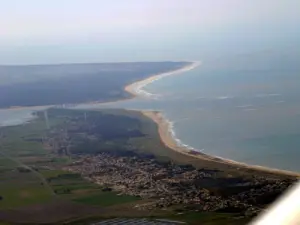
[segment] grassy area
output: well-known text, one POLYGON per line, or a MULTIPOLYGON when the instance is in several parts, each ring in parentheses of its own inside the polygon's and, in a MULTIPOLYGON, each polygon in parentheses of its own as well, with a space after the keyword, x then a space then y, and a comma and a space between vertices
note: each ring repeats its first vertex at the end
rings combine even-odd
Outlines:
POLYGON ((4 209, 22 206, 49 201, 52 197, 52 193, 49 190, 37 176, 31 172, 20 172, 17 166, 13 167, 14 163, 5 169, 1 169, 0 174, 0 194, 1 198, 0 203, 0 209, 4 209))
MULTIPOLYGON (((3 136, 1 140, 1 152, 5 153, 11 156, 18 158, 22 160, 27 157, 37 156, 40 157, 45 157, 49 154, 43 147, 41 139, 45 136, 47 131, 45 123, 43 119, 36 119, 29 123, 23 125, 17 126, 6 127, 1 129, 3 136)), ((57 125, 64 121, 58 118, 53 118, 50 122, 50 128, 57 125)))
POLYGON ((125 195, 119 195, 118 193, 112 192, 100 192, 99 194, 86 196, 80 198, 74 199, 76 202, 94 205, 105 206, 110 206, 112 205, 126 203, 136 201, 140 199, 137 197, 125 195))
MULTIPOLYGON (((96 206, 109 210, 113 207, 129 205, 140 199, 132 196, 120 195, 114 192, 104 192, 101 187, 84 179, 78 174, 61 170, 63 166, 72 161, 69 157, 60 157, 44 148, 41 140, 47 133, 46 127, 43 119, 37 119, 32 122, 21 126, 16 126, 4 128, 0 128, 2 135, 0 149, 0 182, 0 196, 2 196, 2 200, 0 200, 0 209, 13 209, 23 206, 29 207, 35 204, 45 205, 48 206, 51 201, 63 200, 69 203, 74 207, 78 207, 78 203, 92 208, 96 206), (25 165, 35 169, 34 171, 20 172, 19 168, 23 168, 25 165), (45 187, 44 179, 51 189, 45 187), (52 191, 55 193, 54 197, 52 191)), ((192 164, 197 167, 201 168, 206 167, 229 171, 232 169, 227 166, 218 165, 203 161, 182 155, 167 148, 161 142, 157 132, 157 126, 150 120, 141 115, 139 112, 129 112, 122 110, 106 110, 104 113, 127 116, 139 121, 139 123, 134 123, 134 130, 137 126, 144 136, 137 137, 126 139, 127 146, 134 146, 136 151, 140 153, 152 154, 162 161, 167 161, 171 160, 180 164, 192 164)), ((176 220, 183 220, 192 223, 198 220, 202 224, 237 224, 233 214, 218 214, 188 213, 180 215, 175 215, 169 212, 163 212, 163 218, 168 218, 176 220)), ((126 208, 127 211, 108 211, 109 215, 124 217, 131 215, 133 217, 139 215, 144 216, 150 214, 147 212, 139 212, 126 208)), ((65 118, 60 116, 50 117, 50 126, 53 127, 64 123, 65 118)), ((120 145, 124 142, 117 142, 116 145, 120 145)), ((98 216, 103 219, 103 214, 98 216)), ((88 224, 86 223, 77 223, 80 224, 88 224)))
POLYGON ((0 209, 11 208, 23 206, 30 205, 43 202, 44 203, 51 200, 52 197, 50 193, 45 188, 41 187, 40 187, 35 183, 31 185, 27 184, 22 186, 23 187, 17 186, 11 186, 9 185, 5 187, 1 187, 0 190, 1 195, 3 199, 0 202, 0 209))
POLYGON ((45 202, 51 199, 52 195, 42 182, 36 175, 31 172, 21 172, 16 168, 20 167, 13 167, 10 164, 5 171, 3 169, 0 173, 0 195, 2 199, 0 201, 0 209, 16 207, 43 202, 45 202))
MULTIPOLYGON (((36 119, 30 123, 20 126, 7 127, 1 129, 4 138, 1 139, 1 153, 6 155, 0 155, 0 196, 2 196, 0 203, 0 209, 11 208, 39 203, 46 203, 51 200, 53 196, 44 186, 39 178, 31 172, 22 173, 18 171, 18 167, 22 167, 23 164, 29 165, 33 167, 45 166, 46 165, 52 167, 64 165, 71 160, 67 157, 57 157, 44 149, 41 141, 42 137, 46 135, 46 127, 43 119, 36 119)), ((75 174, 70 172, 54 169, 45 170, 40 168, 37 172, 43 176, 56 194, 57 195, 77 202, 100 205, 104 206, 136 200, 136 198, 127 196, 119 196, 115 193, 103 193, 99 186, 81 178, 79 174, 75 174)), ((50 125, 55 126, 64 121, 64 118, 51 118, 50 125)))
POLYGON ((40 173, 46 178, 56 178, 63 175, 72 175, 75 173, 65 171, 63 170, 41 170, 40 173))
POLYGON ((52 188, 57 195, 64 195, 64 196, 69 198, 70 199, 81 197, 83 195, 88 195, 96 193, 101 191, 101 187, 84 179, 78 174, 70 172, 59 170, 41 170, 40 173, 45 177, 52 188))
MULTIPOLYGON (((29 207, 35 204, 41 204, 46 205, 56 199, 63 199, 67 201, 93 206, 98 206, 104 207, 136 201, 138 198, 130 196, 119 195, 113 192, 102 192, 102 188, 95 184, 81 178, 80 175, 58 169, 71 161, 70 157, 59 157, 43 148, 42 139, 47 133, 44 120, 39 118, 25 125, 0 128, 1 137, 0 148, 0 196, 2 197, 0 201, 0 210, 9 209, 15 209, 19 207, 29 207), (29 166, 35 169, 35 173, 31 171, 21 172, 17 169, 25 166, 29 166), (45 179, 50 187, 54 192, 55 196, 45 186, 39 175, 45 179)), ((50 117, 50 124, 51 127, 61 124, 66 120, 62 117, 50 117)))
POLYGON ((131 196, 125 195, 120 195, 114 192, 103 192, 100 186, 83 179, 79 174, 64 171, 60 170, 44 170, 40 172, 46 177, 56 194, 61 195, 65 195, 73 201, 86 204, 102 206, 108 206, 116 204, 120 204, 139 200, 139 198, 131 196))
MULTIPOLYGON (((24 125, 1 128, 2 138, 1 136, 0 155, 0 196, 2 196, 2 200, 0 202, 0 209, 4 209, 30 205, 34 204, 47 202, 52 199, 52 194, 43 182, 36 172, 21 170, 28 165, 23 163, 30 158, 36 160, 44 160, 48 158, 47 151, 43 149, 41 141, 37 141, 45 134, 45 125, 42 120, 39 119, 24 125)), ((57 122, 53 121, 53 125, 57 122)))

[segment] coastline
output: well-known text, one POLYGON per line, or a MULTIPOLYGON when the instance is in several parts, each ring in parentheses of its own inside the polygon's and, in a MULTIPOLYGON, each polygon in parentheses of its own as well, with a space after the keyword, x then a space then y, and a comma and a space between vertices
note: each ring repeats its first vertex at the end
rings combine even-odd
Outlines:
POLYGON ((163 143, 169 148, 181 154, 203 160, 234 166, 238 169, 242 168, 247 169, 255 170, 257 171, 271 173, 281 175, 285 175, 300 178, 300 173, 272 168, 261 166, 256 165, 252 165, 228 159, 218 157, 193 150, 185 146, 180 146, 176 141, 173 134, 170 126, 170 122, 166 119, 162 113, 158 111, 141 111, 142 114, 150 119, 157 124, 159 135, 163 143))
POLYGON ((133 83, 126 86, 125 86, 124 90, 129 93, 134 97, 146 96, 152 96, 154 95, 143 90, 143 86, 144 87, 153 82, 168 76, 179 74, 193 69, 199 66, 202 63, 199 61, 191 61, 189 65, 182 67, 178 69, 162 73, 153 75, 147 78, 133 83))
MULTIPOLYGON (((140 96, 142 91, 146 95, 152 95, 142 90, 142 88, 152 82, 162 78, 163 77, 176 74, 190 70, 200 65, 200 62, 192 61, 185 61, 190 64, 183 67, 162 73, 151 75, 148 78, 134 82, 125 86, 124 91, 130 94, 130 96, 119 99, 109 101, 105 102, 101 101, 94 101, 72 104, 76 106, 67 106, 67 108, 74 109, 80 109, 80 105, 86 108, 94 109, 93 108, 98 105, 107 105, 120 102, 126 101, 140 96)), ((23 111, 21 110, 27 111, 32 114, 35 111, 44 110, 48 108, 54 107, 57 105, 44 105, 40 106, 13 106, 5 108, 0 108, 0 114, 8 112, 23 111)), ((26 118, 22 118, 22 121, 12 124, 17 125, 27 122, 31 121, 34 117, 28 119, 26 115, 26 118)), ((2 123, 0 120, 0 127, 10 126, 10 124, 2 123)))
MULTIPOLYGON (((96 100, 88 102, 76 103, 71 104, 76 106, 85 105, 96 105, 101 104, 101 105, 114 103, 126 101, 140 96, 151 96, 152 94, 142 90, 142 88, 151 83, 164 77, 177 74, 191 70, 195 68, 201 64, 200 61, 185 61, 190 63, 186 66, 173 70, 168 71, 163 73, 155 74, 142 80, 137 81, 133 83, 131 83, 125 86, 124 90, 132 96, 122 98, 122 99, 111 100, 106 102, 107 101, 100 101, 96 100)), ((40 108, 48 108, 57 106, 55 105, 40 105, 42 106, 36 105, 38 106, 13 106, 5 108, 0 108, 0 111, 15 110, 36 110, 40 108)))
MULTIPOLYGON (((171 124, 164 116, 162 112, 156 111, 134 110, 135 111, 140 111, 143 115, 147 117, 157 124, 160 137, 162 141, 166 146, 175 151, 181 154, 191 157, 218 163, 234 166, 238 169, 242 168, 255 170, 265 172, 296 177, 300 178, 300 173, 296 172, 278 169, 255 165, 248 164, 207 154, 194 150, 188 146, 183 144, 181 146, 174 135, 171 124)), ((106 102, 96 102, 98 101, 83 103, 81 104, 84 105, 88 104, 91 105, 101 104, 101 105, 119 102, 128 100, 133 98, 142 96, 147 97, 154 95, 143 90, 143 87, 164 77, 179 74, 193 69, 197 67, 201 64, 199 61, 191 61, 188 65, 174 70, 158 74, 153 75, 147 78, 130 84, 125 86, 124 90, 129 93, 132 97, 106 102)), ((13 107, 0 109, 0 111, 9 110, 39 110, 51 107, 52 106, 19 106, 13 107)))
MULTIPOLYGON (((179 145, 173 132, 170 122, 164 117, 163 113, 158 111, 140 110, 142 114, 150 119, 157 124, 158 128, 158 132, 161 139, 164 144, 169 148, 181 154, 191 157, 203 160, 234 166, 238 169, 242 168, 247 169, 270 173, 295 177, 300 178, 300 173, 284 170, 262 166, 248 164, 207 154, 194 150, 186 145, 179 145)), ((179 69, 161 74, 157 74, 149 77, 143 80, 135 82, 126 86, 124 90, 131 94, 134 97, 146 96, 150 96, 154 94, 152 94, 145 91, 142 88, 151 83, 160 79, 164 77, 181 73, 191 70, 195 68, 202 63, 195 61, 189 65, 179 69)))

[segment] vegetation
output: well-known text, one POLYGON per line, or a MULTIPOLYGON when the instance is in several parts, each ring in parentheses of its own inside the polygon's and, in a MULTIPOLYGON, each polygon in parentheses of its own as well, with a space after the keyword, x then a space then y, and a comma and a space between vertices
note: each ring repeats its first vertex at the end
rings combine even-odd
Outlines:
POLYGON ((136 81, 141 80, 151 75, 177 69, 188 64, 185 62, 139 62, 137 63, 115 63, 81 64, 46 65, 40 66, 0 66, 0 108, 15 106, 56 105, 70 103, 77 103, 95 101, 110 101, 129 97, 129 94, 124 91, 124 86, 136 81))
MULTIPOLYGON (((62 170, 66 164, 72 162, 71 157, 61 156, 49 151, 43 144, 43 139, 47 134, 46 125, 42 117, 38 117, 37 119, 24 125, 18 126, 0 128, 0 220, 19 222, 37 223, 39 218, 30 214, 38 209, 32 207, 39 203, 39 211, 35 212, 41 214, 47 211, 49 215, 40 219, 44 222, 55 220, 54 224, 61 221, 74 217, 83 216, 88 216, 91 214, 98 214, 100 209, 96 207, 110 207, 115 205, 131 203, 140 199, 135 197, 123 195, 109 191, 87 180, 82 179, 80 175, 62 170), (7 211, 12 209, 17 211, 7 211)), ((60 110, 53 109, 49 111, 50 127, 63 127, 63 125, 68 119, 65 115, 57 114, 60 110)), ((138 129, 139 124, 138 120, 132 118, 122 121, 115 115, 110 115, 112 120, 116 120, 120 124, 120 132, 115 137, 120 140, 120 134, 127 132, 121 126, 126 127, 131 127, 131 124, 138 129)), ((104 137, 114 141, 113 133, 111 132, 104 137)), ((70 116, 74 111, 66 111, 62 110, 70 116)), ((99 114, 95 112, 89 112, 89 116, 94 115, 99 114)), ((75 111, 73 115, 83 114, 75 111)), ((130 134, 135 134, 132 130, 130 134)))
POLYGON ((0 142, 1 143, 0 148, 0 194, 3 198, 0 204, 0 209, 5 209, 44 202, 51 200, 52 194, 47 187, 43 180, 34 171, 30 170, 24 162, 30 163, 31 160, 38 161, 47 158, 46 152, 42 147, 41 142, 26 141, 25 137, 34 135, 39 136, 43 134, 44 127, 40 121, 36 121, 32 123, 24 126, 9 127, 1 129, 2 136, 0 142))
POLYGON ((137 197, 125 195, 118 195, 117 193, 111 192, 101 192, 101 193, 94 195, 87 196, 78 198, 79 199, 75 199, 75 201, 82 203, 94 205, 107 206, 109 206, 117 204, 130 202, 139 200, 139 198, 137 197))
POLYGON ((238 170, 225 165, 198 160, 177 153, 169 149, 162 144, 159 138, 156 125, 138 112, 131 112, 123 110, 111 110, 91 111, 86 112, 86 121, 83 111, 79 111, 53 108, 48 111, 50 130, 47 130, 41 113, 37 113, 37 119, 29 123, 19 126, 0 128, 0 221, 11 221, 15 224, 21 222, 30 224, 42 222, 56 224, 60 222, 67 224, 88 224, 91 220, 95 221, 110 217, 125 217, 129 215, 133 217, 151 217, 167 218, 186 221, 192 224, 196 221, 202 224, 245 224, 245 220, 234 213, 210 213, 179 211, 172 209, 168 211, 143 212, 135 210, 132 206, 139 198, 119 194, 84 179, 78 174, 64 170, 65 165, 76 161, 76 155, 85 154, 96 154, 100 152, 109 152, 113 154, 131 156, 156 157, 160 163, 177 163, 186 168, 209 168, 215 171, 219 179, 204 180, 207 187, 223 196, 238 191, 233 188, 225 188, 224 176, 229 181, 236 182, 234 175, 253 176, 258 172, 238 170), (51 131, 65 129, 67 124, 71 146, 68 153, 62 146, 60 154, 52 151, 43 143, 44 137, 54 135, 51 131), (81 130, 83 136, 87 131, 94 135, 94 139, 88 140, 82 136, 72 136, 72 128, 75 135, 81 130), (87 122, 91 126, 86 126, 87 122), (72 127, 72 123, 77 125, 72 127))

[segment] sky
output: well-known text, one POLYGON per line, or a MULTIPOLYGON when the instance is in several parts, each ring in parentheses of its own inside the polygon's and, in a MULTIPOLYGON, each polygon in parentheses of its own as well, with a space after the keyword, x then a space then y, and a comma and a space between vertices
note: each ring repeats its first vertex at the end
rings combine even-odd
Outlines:
POLYGON ((135 61, 177 60, 179 59, 196 60, 220 53, 226 54, 230 52, 243 53, 255 49, 260 50, 278 48, 288 46, 292 48, 300 37, 300 0, 176 0, 85 0, 0 0, 0 64, 35 64, 77 62, 135 61))

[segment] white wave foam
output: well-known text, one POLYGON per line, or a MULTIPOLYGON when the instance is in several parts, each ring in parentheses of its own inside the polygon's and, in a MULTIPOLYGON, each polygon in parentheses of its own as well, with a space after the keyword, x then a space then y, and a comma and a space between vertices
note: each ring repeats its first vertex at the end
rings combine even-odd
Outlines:
POLYGON ((177 146, 186 148, 186 149, 190 150, 199 151, 194 148, 188 145, 183 143, 176 135, 176 133, 174 127, 174 122, 169 120, 169 118, 168 120, 164 114, 162 114, 163 119, 165 120, 168 125, 168 131, 171 135, 171 136, 175 141, 177 146))
POLYGON ((144 89, 146 86, 156 81, 168 76, 180 73, 186 72, 193 69, 197 67, 202 63, 199 62, 194 62, 190 65, 177 70, 163 73, 162 74, 154 75, 144 80, 134 83, 132 87, 134 92, 139 96, 144 97, 154 97, 158 95, 148 92, 145 90, 144 89))

